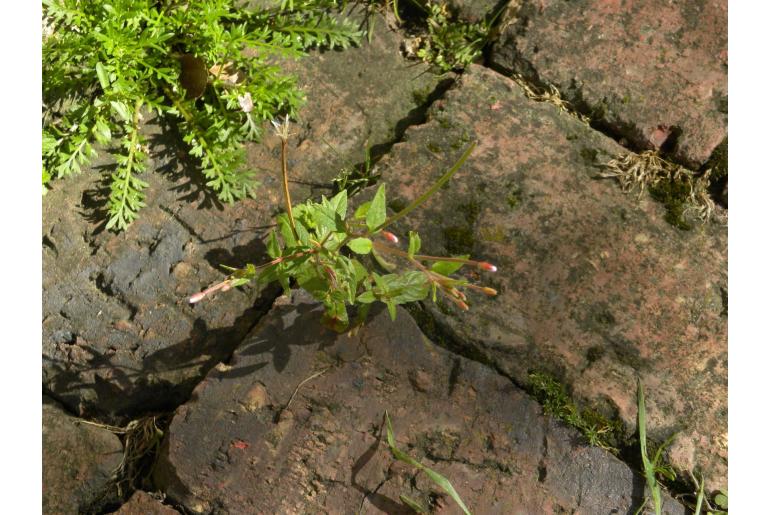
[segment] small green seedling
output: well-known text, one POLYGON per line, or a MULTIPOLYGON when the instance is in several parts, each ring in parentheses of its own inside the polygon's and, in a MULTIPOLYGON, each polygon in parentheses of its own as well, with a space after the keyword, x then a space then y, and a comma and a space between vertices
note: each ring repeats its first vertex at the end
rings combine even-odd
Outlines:
POLYGON ((701 476, 700 482, 693 476, 691 476, 697 488, 696 503, 694 510, 694 515, 701 515, 704 503, 706 506, 706 515, 727 515, 728 511, 728 501, 727 492, 718 491, 713 499, 713 506, 705 496, 705 482, 701 476))
POLYGON ((325 307, 324 324, 337 331, 346 331, 350 325, 347 306, 359 306, 357 325, 363 323, 372 304, 379 301, 385 304, 392 319, 396 317, 397 305, 423 300, 430 296, 435 301, 439 292, 462 310, 469 309, 463 289, 471 289, 490 296, 497 295, 497 290, 471 283, 465 278, 449 277, 465 266, 494 273, 498 268, 487 262, 471 260, 468 256, 439 257, 420 254, 421 240, 416 232, 409 232, 408 251, 397 248, 398 238, 385 229, 417 208, 449 181, 469 156, 475 145, 470 145, 454 165, 428 190, 396 214, 387 217, 385 187, 381 184, 373 198, 350 213, 347 191, 343 190, 330 199, 322 197, 320 202, 312 201, 292 206, 288 187, 287 148, 289 122, 287 117, 282 124, 275 123, 276 131, 282 142, 282 183, 286 212, 276 216, 278 230, 271 231, 267 239, 267 252, 271 260, 260 265, 249 264, 242 268, 227 268, 232 273, 227 279, 191 297, 188 302, 195 303, 217 291, 223 291, 252 282, 262 285, 278 281, 287 293, 295 285, 305 290, 325 307), (379 273, 365 266, 363 260, 370 257, 388 273, 379 273), (396 273, 396 259, 406 263, 407 270, 396 273))
MULTIPOLYGON (((656 477, 659 473, 670 480, 675 480, 675 475, 670 466, 662 463, 662 452, 668 446, 675 435, 670 436, 656 451, 654 456, 651 460, 648 455, 647 444, 646 421, 646 411, 644 393, 641 381, 638 381, 638 424, 640 443, 640 448, 644 474, 646 482, 652 498, 653 506, 656 515, 661 515, 662 511, 662 504, 661 489, 656 477)), ((636 513, 640 513, 644 506, 643 504, 636 513)))
MULTIPOLYGON (((419 462, 399 449, 396 445, 390 418, 386 410, 385 416, 388 445, 395 459, 414 467, 426 473, 431 480, 451 497, 463 511, 465 515, 471 515, 470 511, 462 500, 450 481, 445 477, 419 462)), ((420 513, 426 512, 417 502, 405 496, 400 497, 406 504, 420 513)))

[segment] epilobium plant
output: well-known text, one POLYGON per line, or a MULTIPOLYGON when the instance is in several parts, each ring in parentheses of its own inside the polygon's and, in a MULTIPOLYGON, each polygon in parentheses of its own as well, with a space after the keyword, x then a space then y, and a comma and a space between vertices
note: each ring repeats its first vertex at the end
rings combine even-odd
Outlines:
POLYGON ((276 132, 282 142, 282 181, 286 212, 276 216, 278 230, 271 231, 267 240, 267 251, 271 260, 260 265, 249 264, 242 268, 227 268, 232 273, 228 278, 189 298, 189 302, 196 303, 215 292, 250 283, 266 284, 277 280, 288 293, 293 282, 308 292, 325 306, 324 324, 335 330, 344 331, 350 326, 347 305, 359 306, 358 323, 364 320, 372 303, 380 301, 386 305, 391 318, 395 319, 397 305, 422 300, 430 296, 435 301, 439 292, 464 311, 469 309, 463 289, 473 289, 492 296, 497 293, 494 289, 469 283, 466 279, 449 277, 465 265, 494 273, 498 269, 490 263, 472 260, 468 256, 440 257, 419 254, 422 241, 416 232, 409 232, 407 251, 397 247, 398 237, 385 229, 421 205, 454 175, 469 156, 475 145, 471 145, 451 168, 430 188, 398 213, 387 217, 385 187, 381 184, 372 200, 361 204, 353 213, 349 213, 347 191, 343 190, 332 198, 292 206, 288 188, 287 147, 289 121, 287 117, 282 124, 276 124, 276 132), (361 263, 369 255, 389 273, 378 273, 361 263), (396 272, 397 266, 391 261, 400 261, 406 269, 396 272))
POLYGON ((293 78, 282 74, 274 59, 276 55, 298 57, 311 47, 346 47, 360 40, 360 32, 353 23, 335 18, 331 12, 342 3, 336 0, 277 0, 273 8, 246 11, 237 0, 204 0, 193 2, 174 0, 109 0, 102 2, 71 0, 42 0, 45 23, 43 53, 43 183, 77 173, 95 157, 94 143, 109 146, 117 166, 109 179, 108 228, 125 229, 144 205, 146 182, 138 177, 146 170, 147 142, 139 129, 144 115, 152 113, 177 120, 190 155, 198 158, 208 185, 224 203, 254 195, 257 184, 244 164, 243 142, 259 139, 261 122, 283 113, 295 114, 303 98, 293 78))

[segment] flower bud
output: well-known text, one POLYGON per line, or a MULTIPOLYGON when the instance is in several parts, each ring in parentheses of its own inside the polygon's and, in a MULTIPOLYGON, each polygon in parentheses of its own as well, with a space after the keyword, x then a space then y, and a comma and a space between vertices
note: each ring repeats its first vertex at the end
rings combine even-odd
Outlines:
POLYGON ((399 239, 396 235, 388 231, 383 230, 381 233, 384 237, 392 243, 398 243, 399 239))
POLYGON ((494 289, 489 287, 481 287, 480 290, 481 291, 485 294, 491 296, 496 296, 498 292, 494 289))
POLYGON ((194 304, 202 300, 206 296, 206 292, 202 291, 195 294, 190 297, 189 297, 188 301, 190 304, 194 304))
POLYGON ((490 263, 486 262, 479 262, 478 267, 484 270, 491 272, 495 272, 498 270, 496 266, 490 263))

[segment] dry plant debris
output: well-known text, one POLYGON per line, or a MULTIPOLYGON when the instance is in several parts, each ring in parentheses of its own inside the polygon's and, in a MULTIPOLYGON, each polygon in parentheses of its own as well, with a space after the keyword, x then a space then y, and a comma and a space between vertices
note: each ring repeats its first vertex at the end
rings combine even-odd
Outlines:
POLYGON ((682 206, 680 215, 693 214, 704 223, 715 215, 715 205, 708 190, 710 184, 711 168, 700 174, 663 159, 657 152, 649 150, 638 154, 631 152, 611 160, 603 165, 603 171, 599 173, 599 177, 616 179, 624 192, 629 193, 638 190, 640 199, 647 188, 657 198, 665 203, 671 211, 673 201, 678 201, 682 206))

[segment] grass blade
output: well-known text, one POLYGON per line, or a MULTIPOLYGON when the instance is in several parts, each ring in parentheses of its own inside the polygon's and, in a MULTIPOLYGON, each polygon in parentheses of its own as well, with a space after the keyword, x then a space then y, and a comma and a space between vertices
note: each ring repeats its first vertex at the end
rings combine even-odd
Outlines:
POLYGON ((403 209, 386 220, 375 228, 370 230, 371 234, 381 230, 402 218, 422 204, 444 185, 458 171, 468 158, 476 146, 476 142, 472 142, 463 153, 453 166, 424 193, 403 209))
POLYGON ((646 416, 645 402, 643 388, 640 380, 638 383, 638 425, 640 442, 641 456, 643 464, 645 478, 653 500, 653 505, 656 515, 660 515, 662 513, 660 488, 655 477, 655 468, 654 463, 650 461, 647 452, 646 416))
POLYGON ((396 459, 410 465, 423 471, 427 474, 429 478, 447 493, 460 507, 466 515, 471 515, 471 513, 458 494, 448 479, 442 475, 423 465, 396 447, 395 440, 389 415, 386 410, 385 414, 388 444, 392 453, 396 459))

